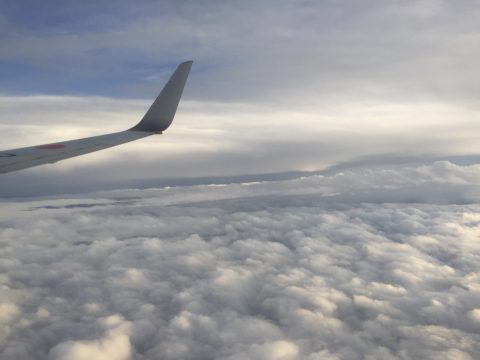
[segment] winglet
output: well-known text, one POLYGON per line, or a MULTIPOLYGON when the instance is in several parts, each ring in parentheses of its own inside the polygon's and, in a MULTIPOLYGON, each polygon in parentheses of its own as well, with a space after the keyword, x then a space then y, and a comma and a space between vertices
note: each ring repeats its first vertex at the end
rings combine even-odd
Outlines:
POLYGON ((140 122, 129 130, 138 131, 155 132, 160 133, 168 128, 172 122, 176 112, 188 75, 194 61, 188 61, 180 64, 177 68, 156 99, 140 122))

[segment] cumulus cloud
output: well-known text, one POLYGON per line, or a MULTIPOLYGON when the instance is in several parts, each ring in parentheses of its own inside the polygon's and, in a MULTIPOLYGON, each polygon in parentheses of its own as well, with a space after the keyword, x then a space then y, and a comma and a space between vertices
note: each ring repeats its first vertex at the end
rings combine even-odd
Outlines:
POLYGON ((349 171, 328 176, 310 176, 291 180, 157 189, 105 191, 75 196, 3 202, 0 218, 1 318, 0 355, 6 359, 51 358, 184 359, 335 359, 476 358, 480 352, 478 295, 479 263, 478 166, 458 166, 444 161, 428 166, 349 171))
POLYGON ((108 329, 105 337, 99 340, 85 341, 69 341, 56 345, 49 353, 49 358, 58 360, 67 359, 78 360, 99 359, 125 360, 131 358, 131 346, 129 338, 129 324, 124 322, 121 316, 113 315, 100 320, 101 325, 108 329))

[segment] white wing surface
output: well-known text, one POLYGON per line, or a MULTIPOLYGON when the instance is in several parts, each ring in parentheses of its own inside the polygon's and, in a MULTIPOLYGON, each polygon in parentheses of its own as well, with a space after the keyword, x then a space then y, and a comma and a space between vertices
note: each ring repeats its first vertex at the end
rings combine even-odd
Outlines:
POLYGON ((139 123, 131 129, 119 132, 103 135, 68 141, 2 151, 0 151, 0 174, 48 163, 53 163, 65 159, 97 151, 146 137, 155 134, 160 134, 169 127, 172 122, 190 70, 193 62, 189 61, 179 65, 150 108, 139 123))

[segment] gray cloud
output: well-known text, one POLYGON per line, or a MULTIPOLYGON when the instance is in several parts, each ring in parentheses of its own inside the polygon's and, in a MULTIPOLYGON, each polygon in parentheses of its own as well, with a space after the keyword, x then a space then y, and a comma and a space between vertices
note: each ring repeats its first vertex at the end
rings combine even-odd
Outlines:
POLYGON ((122 359, 184 358, 261 359, 337 358, 341 359, 454 358, 475 358, 479 355, 478 262, 478 166, 461 167, 443 161, 430 166, 369 171, 349 171, 332 176, 312 176, 284 181, 158 189, 106 191, 76 196, 3 202, 0 220, 1 320, 0 351, 4 359, 28 358, 77 359, 84 357, 122 359))
MULTIPOLYGON (((478 91, 475 59, 479 57, 474 43, 479 14, 472 1, 449 2, 440 0, 417 0, 403 3, 335 1, 261 1, 236 3, 215 1, 201 2, 184 2, 156 1, 133 4, 124 1, 114 9, 109 7, 102 12, 95 5, 78 12, 77 20, 80 25, 57 24, 45 18, 43 25, 48 31, 24 30, 6 38, 1 57, 6 60, 17 59, 45 68, 47 73, 58 72, 72 80, 89 79, 98 86, 88 88, 89 93, 120 93, 131 97, 146 96, 152 84, 131 76, 135 72, 144 79, 152 79, 166 71, 162 66, 188 58, 196 59, 196 75, 192 82, 190 93, 193 98, 214 101, 242 101, 300 106, 328 102, 342 104, 374 98, 389 102, 404 102, 413 103, 432 99, 476 105, 478 91), (110 79, 110 85, 102 79, 110 79)), ((82 92, 83 84, 69 91, 82 92)))

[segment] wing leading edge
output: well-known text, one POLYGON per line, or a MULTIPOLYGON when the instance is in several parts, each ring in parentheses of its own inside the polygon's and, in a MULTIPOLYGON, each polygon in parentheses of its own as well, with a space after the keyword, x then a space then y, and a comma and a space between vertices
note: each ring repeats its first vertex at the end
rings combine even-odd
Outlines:
POLYGON ((160 134, 169 127, 173 120, 189 73, 193 62, 187 61, 179 65, 156 99, 142 119, 139 123, 130 129, 124 131, 58 143, 47 144, 10 150, 0 151, 0 173, 6 173, 48 163, 52 163, 69 158, 97 151, 139 139, 156 134, 160 134))

